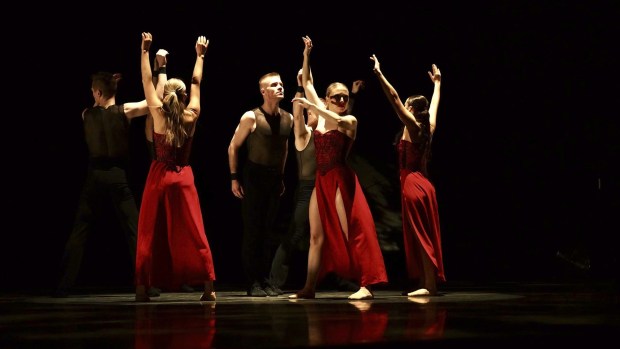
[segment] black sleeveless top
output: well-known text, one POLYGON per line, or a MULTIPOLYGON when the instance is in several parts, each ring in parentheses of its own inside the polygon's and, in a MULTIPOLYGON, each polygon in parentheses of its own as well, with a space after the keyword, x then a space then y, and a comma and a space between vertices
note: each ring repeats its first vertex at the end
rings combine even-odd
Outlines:
POLYGON ((264 112, 261 107, 253 109, 256 117, 256 127, 254 131, 249 134, 247 141, 248 159, 254 163, 270 167, 280 167, 285 157, 288 146, 288 141, 290 133, 292 129, 292 117, 290 113, 281 109, 279 114, 273 115, 269 115, 264 112))
POLYGON ((314 132, 311 132, 309 141, 305 148, 301 151, 297 150, 296 154, 298 169, 298 180, 314 180, 316 171, 316 156, 314 140, 314 132))
POLYGON ((127 165, 129 154, 129 137, 130 123, 126 116, 122 105, 113 105, 106 108, 99 106, 87 109, 83 114, 83 122, 85 137, 89 153, 91 163, 99 167, 103 167, 118 166, 123 167, 127 165))

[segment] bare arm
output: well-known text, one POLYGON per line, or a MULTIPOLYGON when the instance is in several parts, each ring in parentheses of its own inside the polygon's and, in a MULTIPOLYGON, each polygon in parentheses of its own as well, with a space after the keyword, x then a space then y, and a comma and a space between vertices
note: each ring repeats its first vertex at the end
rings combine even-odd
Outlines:
POLYGON ((203 72, 204 57, 206 53, 209 42, 205 36, 199 36, 195 44, 196 55, 196 59, 192 76, 191 84, 190 97, 187 107, 194 111, 196 119, 200 113, 200 86, 202 78, 203 72))
POLYGON ((361 90, 365 87, 365 82, 362 80, 355 80, 352 84, 352 86, 349 95, 349 101, 347 107, 347 114, 352 114, 352 111, 355 104, 356 97, 361 90))
MULTIPOLYGON (((158 74, 154 74, 152 78, 153 83, 156 87, 156 91, 159 98, 163 101, 163 93, 165 85, 167 81, 167 74, 166 70, 167 62, 167 56, 168 52, 164 49, 160 49, 156 54, 156 56, 153 61, 153 70, 158 74)), ((148 142, 153 142, 153 136, 154 126, 153 117, 149 110, 145 123, 145 135, 148 142)))
MULTIPOLYGON (((244 143, 254 127, 256 119, 254 113, 251 111, 247 111, 241 118, 239 123, 234 133, 228 148, 228 154, 229 168, 231 175, 233 174, 238 175, 239 150, 244 143)), ((238 179, 231 179, 231 190, 234 196, 239 198, 243 198, 244 193, 242 188, 238 179)))
POLYGON ((313 84, 313 79, 311 79, 310 66, 310 55, 312 48, 312 41, 308 36, 303 37, 305 46, 303 55, 304 57, 302 71, 302 79, 306 97, 310 104, 301 103, 306 108, 312 108, 311 111, 325 118, 331 119, 337 122, 338 126, 348 130, 355 130, 357 126, 357 120, 352 115, 342 116, 325 108, 323 103, 318 96, 313 84))
POLYGON ((436 128, 437 116, 438 107, 440 99, 441 75, 439 68, 434 64, 432 66, 432 71, 428 72, 429 76, 434 84, 434 90, 429 107, 430 120, 430 124, 431 134, 433 134, 436 128))
POLYGON ((302 85, 305 91, 305 96, 308 100, 314 104, 320 103, 320 99, 315 89, 313 84, 313 80, 311 76, 310 67, 310 55, 312 48, 312 41, 308 36, 302 37, 304 44, 303 59, 302 72, 302 85))
POLYGON ((397 115, 409 131, 415 132, 421 128, 416 121, 414 116, 404 105, 400 99, 396 90, 389 82, 383 74, 380 68, 380 64, 378 58, 373 54, 370 58, 374 63, 373 71, 378 78, 382 88, 390 104, 395 111, 397 115))
POLYGON ((152 41, 152 37, 151 33, 147 32, 142 32, 141 57, 141 70, 142 82, 147 104, 148 104, 149 108, 160 108, 162 105, 162 101, 158 98, 155 87, 152 81, 153 78, 149 58, 149 51, 152 41))
POLYGON ((161 49, 156 53, 156 57, 154 61, 156 65, 154 70, 158 71, 157 76, 153 76, 153 83, 156 87, 156 91, 159 98, 163 100, 164 87, 167 81, 167 70, 166 72, 167 64, 167 57, 168 53, 165 49, 161 49))
MULTIPOLYGON (((145 115, 149 113, 148 103, 148 99, 138 102, 132 102, 123 104, 124 113, 128 119, 132 119, 136 117, 145 115)), ((148 33, 142 33, 142 54, 148 61, 148 51, 150 47, 152 40, 152 36, 148 33)), ((147 60, 147 65, 151 76, 150 81, 152 78, 152 74, 150 71, 150 65, 147 60)), ((146 90, 145 95, 146 97, 146 90)))
POLYGON ((123 107, 126 117, 129 119, 133 119, 133 118, 146 115, 148 112, 147 100, 143 100, 139 102, 135 102, 125 103, 124 102, 123 107))
MULTIPOLYGON (((295 146, 298 151, 304 150, 309 141, 310 137, 310 133, 305 121, 303 113, 304 109, 299 102, 293 104, 293 118, 295 141, 295 146)), ((302 72, 301 68, 297 76, 298 86, 302 87, 302 72)), ((294 97, 303 97, 305 92, 297 91, 294 97)), ((310 123, 310 113, 308 123, 310 123)))

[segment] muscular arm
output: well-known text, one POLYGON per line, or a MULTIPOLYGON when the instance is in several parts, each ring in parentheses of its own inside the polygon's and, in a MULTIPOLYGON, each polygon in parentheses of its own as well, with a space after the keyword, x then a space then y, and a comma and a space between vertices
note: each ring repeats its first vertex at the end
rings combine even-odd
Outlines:
MULTIPOLYGON (((231 174, 238 174, 239 150, 244 143, 254 127, 256 119, 254 113, 251 111, 247 111, 241 118, 228 147, 228 153, 229 169, 231 174)), ((231 180, 231 190, 236 197, 241 198, 243 197, 243 190, 239 183, 239 180, 231 180)))
POLYGON ((133 118, 145 115, 148 113, 148 108, 147 101, 143 100, 139 102, 135 102, 125 103, 123 105, 124 112, 128 119, 133 119, 133 118))

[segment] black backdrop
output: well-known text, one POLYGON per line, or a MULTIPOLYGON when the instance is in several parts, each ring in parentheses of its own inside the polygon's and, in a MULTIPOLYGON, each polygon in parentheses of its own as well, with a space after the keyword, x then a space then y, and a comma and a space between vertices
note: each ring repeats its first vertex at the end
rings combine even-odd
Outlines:
MULTIPOLYGON (((438 191, 447 280, 474 281, 560 278, 570 275, 607 277, 617 272, 617 254, 611 243, 619 229, 612 218, 618 213, 618 174, 613 165, 618 159, 618 115, 612 94, 618 78, 612 31, 617 15, 610 3, 522 2, 495 1, 486 3, 418 1, 394 4, 385 0, 373 6, 342 2, 316 3, 315 8, 283 3, 245 5, 219 1, 200 5, 168 3, 135 10, 115 4, 102 14, 93 8, 78 8, 70 15, 51 5, 13 12, 19 25, 4 29, 7 37, 5 76, 12 77, 4 87, 5 125, 5 225, 3 241, 1 289, 22 288, 51 289, 66 239, 70 231, 86 164, 86 150, 82 134, 80 112, 92 103, 89 75, 100 70, 123 73, 117 98, 119 103, 143 99, 138 65, 142 30, 154 34, 153 53, 160 47, 170 51, 168 74, 189 81, 195 55, 193 45, 199 34, 210 39, 202 87, 202 108, 192 161, 219 282, 236 282, 242 278, 240 259, 241 227, 239 202, 230 194, 226 148, 242 113, 262 102, 256 82, 264 72, 281 72, 288 95, 281 106, 290 111, 296 74, 302 62, 303 34, 313 38, 312 69, 320 92, 332 81, 349 83, 358 78, 367 82, 354 110, 360 124, 354 151, 396 185, 395 156, 391 143, 399 124, 372 73, 371 53, 377 54, 387 77, 403 96, 421 92, 430 97, 433 87, 426 73, 435 62, 444 77, 430 173, 438 191), (587 272, 557 257, 558 250, 570 257, 589 257, 593 267, 587 272)), ((122 234, 115 232, 113 220, 90 239, 80 281, 84 284, 126 284, 131 282, 122 234)), ((148 168, 142 120, 133 123, 132 179, 138 203, 148 168)), ((289 162, 282 217, 286 220, 294 182, 295 162, 289 162)), ((388 266, 390 274, 401 276, 405 265, 396 262, 388 266)), ((389 258, 398 261, 398 252, 384 251, 389 258)), ((392 194, 390 205, 397 210, 399 203, 392 194)), ((397 231, 392 235, 396 245, 401 237, 397 231)))

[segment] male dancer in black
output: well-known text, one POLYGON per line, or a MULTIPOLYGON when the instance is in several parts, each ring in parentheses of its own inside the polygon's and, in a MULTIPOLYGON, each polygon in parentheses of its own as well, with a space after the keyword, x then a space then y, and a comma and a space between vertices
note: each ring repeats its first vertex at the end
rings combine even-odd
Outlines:
POLYGON ((92 231, 97 218, 97 208, 105 201, 111 202, 125 234, 131 261, 135 263, 138 214, 137 205, 129 184, 126 171, 128 166, 130 120, 136 117, 146 115, 148 110, 146 100, 118 105, 115 99, 117 88, 121 75, 107 72, 100 72, 92 75, 91 89, 94 102, 93 107, 85 109, 82 113, 85 139, 88 147, 89 159, 87 174, 82 189, 72 231, 66 244, 62 260, 60 278, 53 296, 58 297, 66 297, 75 283, 80 269, 87 237, 92 231))
POLYGON ((242 251, 243 265, 249 286, 246 294, 254 297, 277 296, 283 292, 269 284, 269 274, 274 249, 278 243, 275 225, 281 196, 284 192, 283 174, 288 152, 288 141, 293 123, 292 114, 280 108, 279 103, 284 97, 284 89, 280 74, 273 72, 264 75, 259 80, 259 88, 264 100, 262 105, 243 114, 232 138, 228 149, 229 167, 231 175, 231 189, 234 196, 242 200, 243 232, 242 251), (248 154, 243 169, 242 177, 238 172, 239 168, 239 150, 246 141, 248 154))

